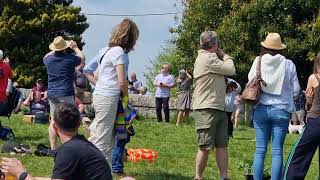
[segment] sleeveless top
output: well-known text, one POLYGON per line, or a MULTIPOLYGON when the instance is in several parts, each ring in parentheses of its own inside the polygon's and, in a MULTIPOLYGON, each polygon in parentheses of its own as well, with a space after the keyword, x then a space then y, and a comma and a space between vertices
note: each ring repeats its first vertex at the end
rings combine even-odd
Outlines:
POLYGON ((317 80, 319 83, 319 85, 315 88, 314 89, 314 94, 312 98, 311 99, 308 97, 307 104, 311 103, 311 107, 309 111, 308 112, 307 117, 317 118, 320 117, 320 80, 318 75, 316 73, 315 76, 317 80), (309 102, 310 99, 312 102, 309 102))

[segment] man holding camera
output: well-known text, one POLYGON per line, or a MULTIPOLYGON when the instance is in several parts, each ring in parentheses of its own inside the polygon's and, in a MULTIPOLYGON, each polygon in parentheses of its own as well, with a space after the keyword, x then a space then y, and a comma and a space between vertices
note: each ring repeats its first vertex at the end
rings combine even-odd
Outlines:
MULTIPOLYGON (((75 104, 74 79, 75 69, 80 63, 84 63, 85 58, 83 54, 77 45, 76 41, 68 41, 64 40, 62 36, 57 36, 54 40, 49 46, 50 52, 44 57, 43 61, 47 69, 48 77, 48 96, 50 107, 50 113, 54 112, 56 107, 60 103, 65 102, 69 102, 75 104), (75 52, 75 55, 66 53, 69 48, 75 52)), ((56 140, 57 136, 55 132, 51 123, 49 127, 49 138, 52 150, 57 148, 56 140)))
POLYGON ((155 92, 156 100, 156 110, 157 118, 158 122, 162 122, 162 109, 163 107, 165 118, 165 122, 169 122, 169 105, 170 89, 175 87, 176 85, 175 80, 173 76, 169 74, 169 66, 168 64, 164 64, 161 68, 161 73, 155 77, 154 84, 154 85, 156 88, 156 94, 155 92))
POLYGON ((193 102, 194 116, 196 127, 197 142, 199 147, 196 159, 196 172, 195 179, 200 180, 206 167, 209 153, 215 146, 216 150, 216 160, 220 173, 221 179, 224 180, 228 179, 227 171, 228 167, 228 154, 227 150, 228 142, 228 124, 225 109, 225 105, 226 85, 225 76, 231 76, 235 74, 235 69, 233 61, 231 57, 225 54, 223 50, 219 48, 217 40, 217 34, 213 31, 204 31, 200 37, 200 50, 198 51, 198 55, 194 65, 194 83, 193 102))
POLYGON ((138 94, 140 93, 139 90, 142 86, 142 85, 141 81, 137 80, 136 73, 134 72, 132 72, 130 76, 131 81, 129 81, 129 88, 128 90, 129 94, 138 94))

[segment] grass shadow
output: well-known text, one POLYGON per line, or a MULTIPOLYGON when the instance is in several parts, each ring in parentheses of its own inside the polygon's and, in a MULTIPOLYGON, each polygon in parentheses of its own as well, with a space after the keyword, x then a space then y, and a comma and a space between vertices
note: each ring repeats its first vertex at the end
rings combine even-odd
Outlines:
POLYGON ((156 180, 192 180, 193 178, 194 177, 189 177, 179 174, 172 174, 164 172, 147 172, 149 173, 138 174, 134 174, 130 175, 130 176, 140 180, 151 180, 149 179, 156 180))

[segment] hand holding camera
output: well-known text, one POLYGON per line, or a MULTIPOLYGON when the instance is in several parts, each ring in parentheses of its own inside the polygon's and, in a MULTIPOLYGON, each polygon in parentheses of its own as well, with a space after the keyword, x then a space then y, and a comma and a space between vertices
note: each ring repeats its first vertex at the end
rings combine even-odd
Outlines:
POLYGON ((77 48, 78 48, 77 43, 75 41, 71 40, 70 42, 70 46, 69 47, 73 50, 77 48))
POLYGON ((216 54, 218 55, 219 59, 223 59, 223 58, 225 55, 225 53, 222 49, 218 48, 216 54))

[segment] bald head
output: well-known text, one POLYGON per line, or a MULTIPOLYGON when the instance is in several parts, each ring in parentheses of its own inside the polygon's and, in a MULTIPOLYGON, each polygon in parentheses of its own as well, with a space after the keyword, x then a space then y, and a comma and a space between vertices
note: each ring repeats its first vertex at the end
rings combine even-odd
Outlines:
POLYGON ((130 76, 132 82, 135 82, 137 80, 136 75, 135 71, 134 73, 133 71, 130 76))
POLYGON ((161 68, 161 72, 165 74, 169 73, 169 68, 170 68, 169 64, 163 64, 161 68))

